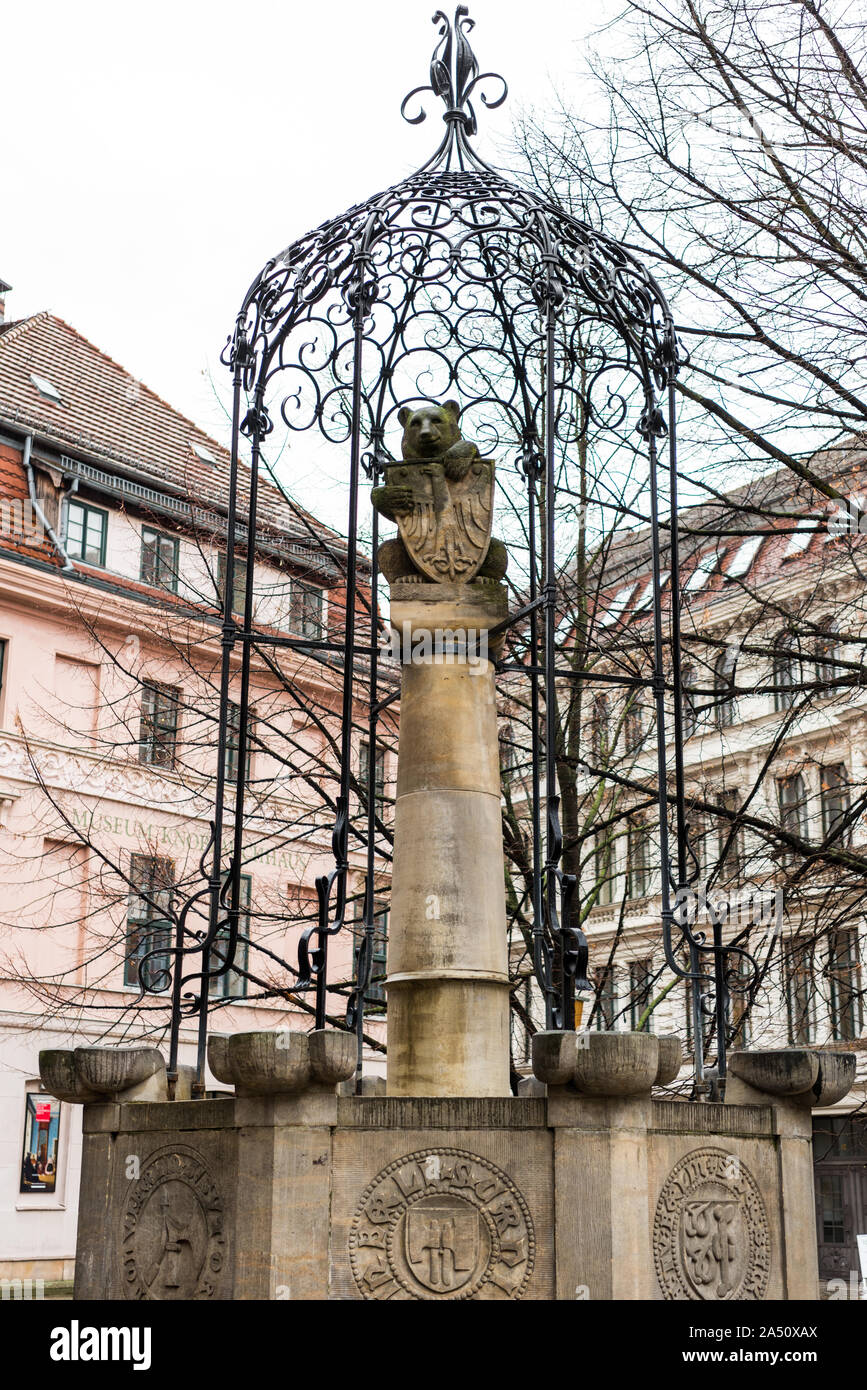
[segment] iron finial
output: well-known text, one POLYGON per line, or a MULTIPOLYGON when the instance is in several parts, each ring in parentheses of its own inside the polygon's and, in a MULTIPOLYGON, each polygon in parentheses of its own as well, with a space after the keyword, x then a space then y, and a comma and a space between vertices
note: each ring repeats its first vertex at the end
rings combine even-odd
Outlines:
POLYGON ((438 39, 431 58, 430 83, 411 90, 401 104, 401 115, 411 124, 419 124, 426 119, 426 112, 422 106, 415 115, 407 115, 407 107, 414 97, 429 91, 442 99, 445 105, 444 120, 461 126, 467 135, 475 135, 477 128, 475 113, 470 100, 471 93, 480 82, 491 79, 501 84, 502 90, 494 100, 490 99, 484 92, 480 92, 481 102, 490 109, 497 109, 505 100, 509 88, 501 75, 491 72, 479 74, 479 65, 467 35, 476 23, 469 17, 467 5, 459 5, 456 9, 453 24, 441 9, 435 12, 432 22, 439 25, 438 39))

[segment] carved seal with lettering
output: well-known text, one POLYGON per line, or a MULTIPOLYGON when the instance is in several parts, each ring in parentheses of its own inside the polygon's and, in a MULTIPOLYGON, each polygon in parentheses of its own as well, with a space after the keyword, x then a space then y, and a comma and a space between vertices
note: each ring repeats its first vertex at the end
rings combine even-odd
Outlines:
POLYGON ((370 1300, 518 1300, 524 1295, 535 1261, 535 1235, 529 1211, 522 1194, 508 1176, 488 1160, 456 1148, 434 1148, 409 1154, 385 1167, 366 1188, 357 1207, 349 1238, 350 1263, 361 1296, 370 1300))
POLYGON ((126 1298, 152 1300, 199 1300, 213 1298, 225 1264, 226 1246, 222 1197, 201 1154, 185 1145, 174 1145, 151 1154, 129 1192, 124 1206, 120 1249, 124 1294, 126 1298))
POLYGON ((714 1301, 759 1300, 765 1298, 770 1272, 770 1241, 767 1215, 758 1185, 739 1155, 715 1147, 692 1150, 676 1164, 663 1185, 656 1207, 653 1231, 654 1259, 659 1286, 666 1301, 714 1301))

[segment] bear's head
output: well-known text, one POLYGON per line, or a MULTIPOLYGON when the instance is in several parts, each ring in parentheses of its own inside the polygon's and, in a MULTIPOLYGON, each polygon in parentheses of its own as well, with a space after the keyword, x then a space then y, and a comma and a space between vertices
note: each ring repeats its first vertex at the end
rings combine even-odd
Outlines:
POLYGON ((428 402, 414 409, 402 407, 397 416, 404 429, 402 444, 402 456, 404 460, 440 458, 456 443, 463 439, 458 424, 461 409, 455 401, 448 401, 443 404, 428 402))

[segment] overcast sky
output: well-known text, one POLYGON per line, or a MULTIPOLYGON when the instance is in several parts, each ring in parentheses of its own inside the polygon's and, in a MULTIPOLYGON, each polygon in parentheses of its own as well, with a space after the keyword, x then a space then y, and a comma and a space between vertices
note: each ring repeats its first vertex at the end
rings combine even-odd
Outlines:
MULTIPOLYGON (((339 0, 226 3, 222 0, 152 0, 146 5, 44 1, 6 7, 3 29, 4 69, 0 153, 4 213, 0 246, 0 277, 14 285, 6 310, 11 318, 50 308, 211 433, 224 433, 208 376, 223 372, 218 357, 245 289, 268 257, 318 223, 406 175, 425 160, 441 136, 440 102, 430 102, 428 122, 412 128, 398 116, 401 98, 426 80, 435 35, 431 0, 339 0)), ((612 11, 609 0, 472 0, 473 42, 482 69, 502 72, 511 87, 508 102, 495 113, 480 112, 479 150, 491 157, 521 105, 544 105, 554 84, 581 101, 582 39, 612 11)))

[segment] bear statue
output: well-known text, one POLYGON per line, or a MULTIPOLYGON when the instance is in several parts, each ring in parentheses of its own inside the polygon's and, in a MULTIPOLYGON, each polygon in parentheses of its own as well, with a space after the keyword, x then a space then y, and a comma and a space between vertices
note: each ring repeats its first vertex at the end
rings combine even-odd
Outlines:
POLYGON ((494 463, 481 458, 477 445, 463 439, 459 426, 460 406, 452 400, 441 404, 426 402, 416 408, 402 407, 397 416, 404 430, 400 460, 387 465, 384 484, 372 490, 372 503, 380 514, 398 524, 399 536, 379 544, 378 567, 389 582, 476 582, 497 584, 508 569, 505 544, 490 535, 493 510, 494 463))

